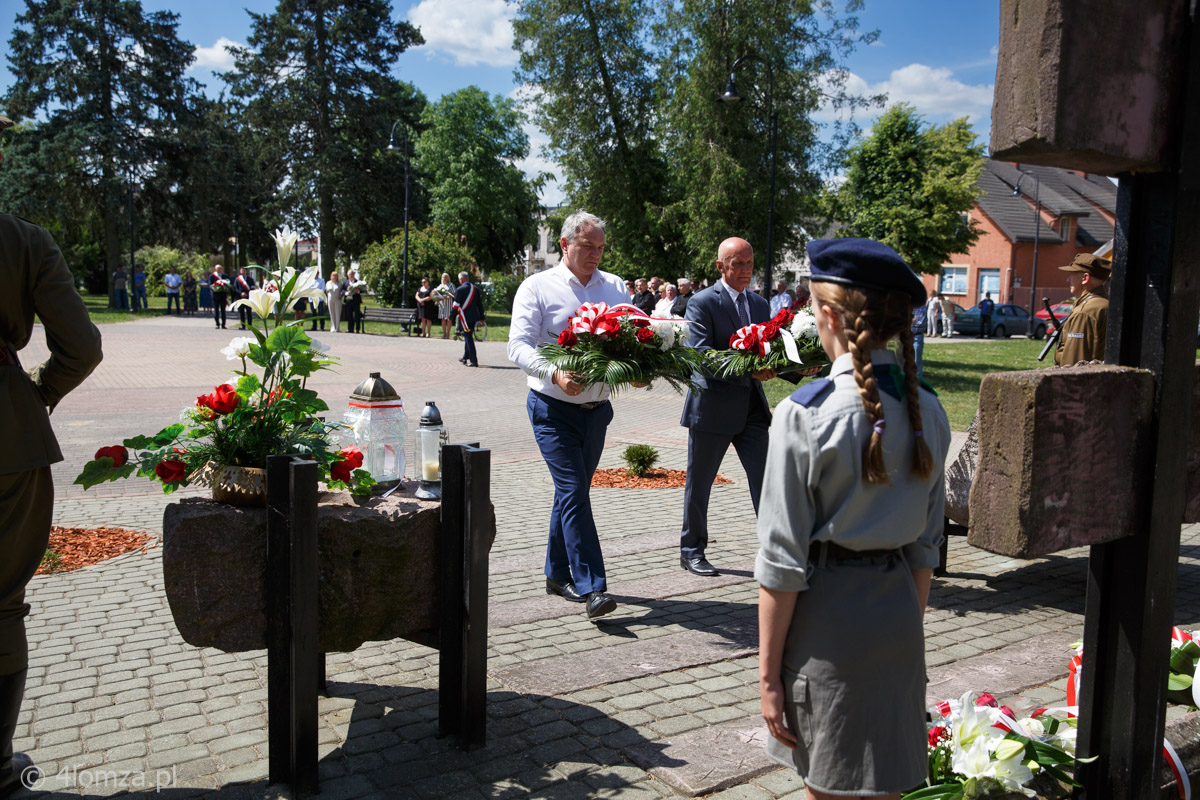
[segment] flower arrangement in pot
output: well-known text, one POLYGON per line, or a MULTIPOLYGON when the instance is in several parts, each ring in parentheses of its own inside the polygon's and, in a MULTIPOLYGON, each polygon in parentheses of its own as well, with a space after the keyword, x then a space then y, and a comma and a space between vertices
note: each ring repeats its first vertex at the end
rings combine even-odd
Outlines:
POLYGON ((261 505, 265 500, 265 466, 268 455, 298 454, 316 461, 322 478, 331 489, 348 489, 356 495, 369 495, 374 479, 361 467, 363 455, 357 448, 332 449, 330 432, 344 425, 318 419, 329 407, 306 383, 312 374, 336 364, 326 346, 305 334, 302 321, 282 319, 299 299, 320 300, 316 266, 301 272, 287 266, 297 239, 286 227, 275 234, 280 266, 272 291, 253 289, 248 298, 236 301, 231 308, 250 307, 256 318, 249 327, 253 337, 237 337, 221 350, 228 360, 241 362, 232 381, 217 386, 182 411, 181 420, 152 435, 135 435, 116 445, 100 448, 74 481, 85 488, 135 475, 160 483, 165 494, 192 483, 213 486, 214 499, 246 505, 261 505))

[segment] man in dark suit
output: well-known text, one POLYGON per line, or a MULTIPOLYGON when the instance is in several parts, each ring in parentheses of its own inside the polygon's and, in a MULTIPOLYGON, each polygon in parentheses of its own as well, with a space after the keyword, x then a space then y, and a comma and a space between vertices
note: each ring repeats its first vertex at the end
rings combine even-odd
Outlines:
POLYGON ((685 318, 687 306, 694 295, 693 287, 691 281, 685 277, 680 277, 677 282, 678 286, 678 295, 673 303, 671 312, 673 316, 685 318))
POLYGON ((654 307, 657 302, 658 298, 654 292, 650 291, 648 283, 645 278, 640 278, 635 281, 636 292, 631 299, 631 304, 638 308, 647 314, 652 316, 654 307))
POLYGON ((473 335, 474 327, 483 317, 481 294, 476 286, 469 281, 469 274, 465 271, 458 274, 460 285, 457 289, 452 306, 458 316, 464 342, 464 355, 459 361, 467 366, 478 367, 477 355, 473 335))
MULTIPOLYGON (((723 379, 699 372, 693 376, 703 391, 688 391, 680 424, 689 428, 688 458, 680 555, 682 567, 698 575, 711 576, 719 574, 704 556, 708 540, 707 513, 712 485, 727 449, 732 443, 746 472, 753 506, 757 513, 765 463, 771 415, 761 383, 776 376, 772 369, 737 378, 723 379)), ((702 350, 726 350, 735 331, 752 323, 766 323, 770 318, 768 301, 748 289, 754 268, 753 247, 741 238, 730 238, 720 244, 716 266, 722 277, 714 285, 695 294, 686 307, 686 319, 692 324, 688 346, 702 350)))

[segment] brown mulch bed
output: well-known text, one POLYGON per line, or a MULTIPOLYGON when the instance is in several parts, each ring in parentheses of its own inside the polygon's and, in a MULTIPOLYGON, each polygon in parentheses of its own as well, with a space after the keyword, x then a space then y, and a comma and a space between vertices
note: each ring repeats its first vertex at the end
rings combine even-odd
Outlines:
MULTIPOLYGON (((598 469, 593 478, 591 486, 599 488, 678 488, 686 486, 686 470, 654 469, 648 470, 641 478, 631 478, 624 468, 618 469, 598 469)), ((729 484, 733 481, 718 474, 713 484, 729 484)))
POLYGON ((71 571, 103 561, 125 553, 140 550, 144 552, 151 539, 150 535, 118 528, 104 527, 92 529, 68 528, 52 526, 47 554, 36 574, 47 574, 71 571))

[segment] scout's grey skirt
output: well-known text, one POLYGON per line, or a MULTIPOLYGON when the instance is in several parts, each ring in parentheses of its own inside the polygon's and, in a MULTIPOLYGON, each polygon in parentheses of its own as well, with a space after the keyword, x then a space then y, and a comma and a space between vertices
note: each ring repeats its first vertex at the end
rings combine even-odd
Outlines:
POLYGON ((797 770, 811 788, 832 794, 867 795, 906 791, 923 782, 927 769, 925 715, 926 685, 922 617, 910 569, 898 553, 870 559, 826 563, 811 572, 808 590, 799 594, 784 650, 785 721, 799 742, 793 752, 772 737, 766 751, 772 759, 797 770))

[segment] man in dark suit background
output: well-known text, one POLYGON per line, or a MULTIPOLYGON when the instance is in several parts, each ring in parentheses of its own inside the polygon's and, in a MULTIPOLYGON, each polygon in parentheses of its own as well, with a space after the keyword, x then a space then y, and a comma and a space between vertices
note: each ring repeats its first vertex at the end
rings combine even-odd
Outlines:
POLYGON ((677 282, 678 288, 678 295, 675 300, 672 307, 672 316, 686 317, 686 310, 688 305, 694 294, 692 283, 687 277, 680 277, 677 282))
MULTIPOLYGON (((708 540, 707 514, 712 485, 727 449, 732 443, 746 472, 753 506, 757 513, 768 442, 771 415, 761 383, 775 377, 774 370, 763 370, 744 377, 724 379, 701 373, 693 375, 703 391, 688 391, 680 424, 689 428, 688 459, 680 549, 681 566, 697 575, 712 576, 720 573, 705 559, 708 540)), ((742 327, 754 323, 765 323, 770 319, 769 302, 749 289, 754 265, 753 247, 746 240, 734 237, 723 241, 719 247, 716 265, 722 277, 714 285, 695 294, 687 305, 685 318, 692 324, 688 346, 703 350, 728 350, 731 337, 742 327)))
POLYGON ((469 274, 465 271, 458 274, 460 286, 456 289, 453 307, 458 315, 464 341, 464 353, 459 362, 472 367, 478 367, 477 355, 473 335, 475 325, 483 318, 481 295, 477 287, 469 281, 469 274))

